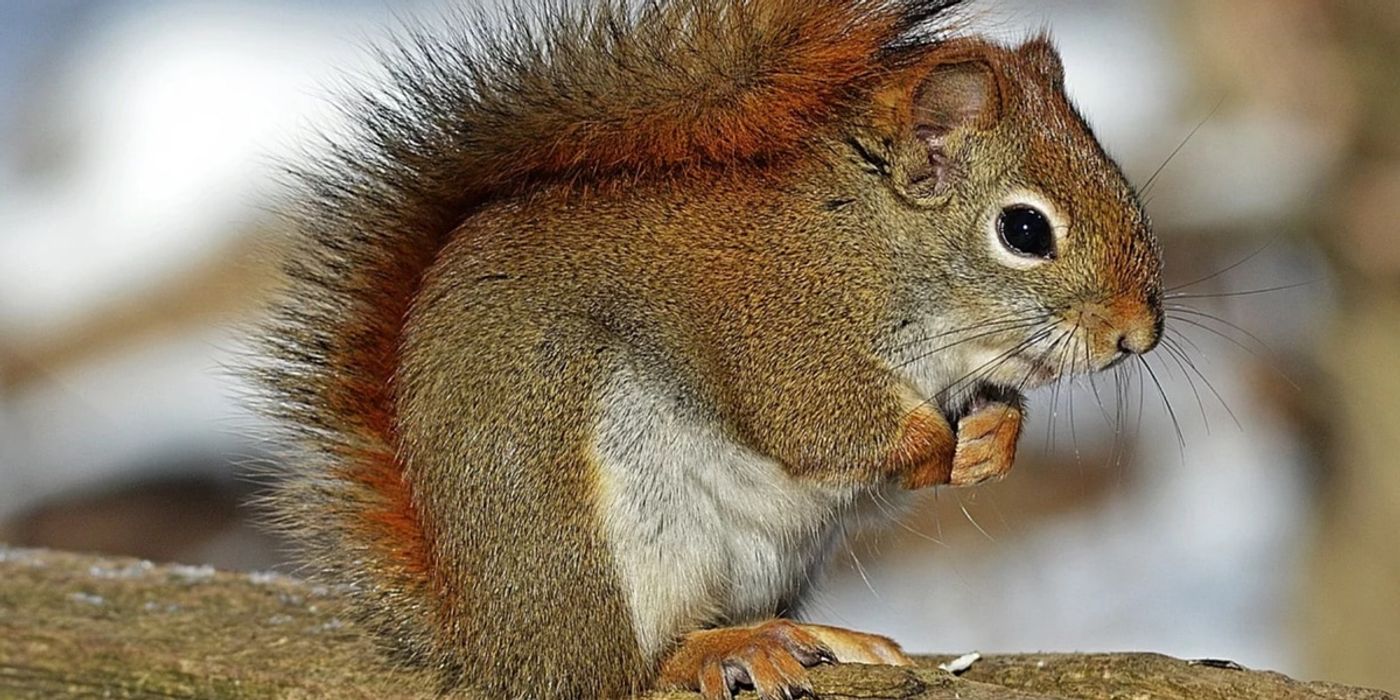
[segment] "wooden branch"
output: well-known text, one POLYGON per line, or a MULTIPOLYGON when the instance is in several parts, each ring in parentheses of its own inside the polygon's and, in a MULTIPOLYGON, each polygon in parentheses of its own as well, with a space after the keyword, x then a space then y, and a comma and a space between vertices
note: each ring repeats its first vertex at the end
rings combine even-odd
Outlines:
MULTIPOLYGON (((0 698, 100 697, 115 698, 434 698, 432 685, 420 675, 387 667, 369 641, 345 615, 342 604, 330 590, 281 575, 224 573, 206 567, 160 566, 134 560, 0 547, 0 698)), ((1295 681, 1277 674, 1198 665, 1153 654, 1045 654, 988 657, 957 678, 936 668, 949 657, 928 657, 915 669, 847 665, 815 669, 814 681, 822 698, 1010 700, 1141 698, 1194 700, 1393 699, 1388 693, 1295 681)), ((682 700, 695 696, 673 692, 655 697, 682 700)))

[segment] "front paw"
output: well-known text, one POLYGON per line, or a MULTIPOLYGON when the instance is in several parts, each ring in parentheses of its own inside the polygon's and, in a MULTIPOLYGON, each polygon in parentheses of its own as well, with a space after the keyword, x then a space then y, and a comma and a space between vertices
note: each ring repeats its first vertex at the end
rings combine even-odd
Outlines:
POLYGON ((917 490, 950 483, 953 468, 956 440, 953 428, 940 411, 928 404, 922 403, 911 410, 901 429, 898 445, 887 465, 894 473, 902 487, 909 490, 917 490))
POLYGON ((971 410, 958 421, 956 447, 953 458, 951 474, 948 483, 954 486, 969 486, 1004 477, 1012 468, 1024 415, 1019 396, 998 400, 982 400, 975 403, 971 410))

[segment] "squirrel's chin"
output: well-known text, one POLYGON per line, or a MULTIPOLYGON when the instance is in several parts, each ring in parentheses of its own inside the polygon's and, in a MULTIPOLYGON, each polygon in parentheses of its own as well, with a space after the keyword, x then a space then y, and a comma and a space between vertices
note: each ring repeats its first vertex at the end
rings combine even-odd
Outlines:
POLYGON ((1055 382, 1060 378, 1059 368, 1032 358, 1016 357, 1004 363, 982 383, 995 387, 1004 387, 1007 391, 1024 392, 1055 382))

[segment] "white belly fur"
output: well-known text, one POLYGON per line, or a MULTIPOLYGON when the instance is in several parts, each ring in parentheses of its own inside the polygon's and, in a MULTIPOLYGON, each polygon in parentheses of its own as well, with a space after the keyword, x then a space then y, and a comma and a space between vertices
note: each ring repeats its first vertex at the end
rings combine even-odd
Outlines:
MULTIPOLYGON (((775 614, 781 601, 794 595, 843 535, 901 517, 913 500, 911 494, 893 486, 877 489, 836 489, 795 481, 774 461, 726 438, 711 426, 688 417, 667 399, 667 388, 649 384, 635 371, 618 372, 606 393, 595 447, 601 467, 601 501, 605 532, 620 571, 642 652, 652 658, 679 634, 719 621, 738 623, 775 614)), ((896 343, 903 350, 886 359, 893 369, 923 395, 931 397, 996 356, 961 343, 932 354, 926 346, 949 331, 929 320, 904 330, 907 336, 921 341, 896 343)), ((961 387, 958 395, 944 398, 946 404, 956 405, 968 389, 961 387)))
POLYGON ((604 527, 630 601, 634 625, 643 653, 650 657, 660 652, 676 635, 719 621, 738 623, 775 614, 780 601, 796 592, 840 530, 840 517, 858 497, 858 491, 813 485, 792 479, 776 462, 731 441, 711 427, 682 415, 659 387, 648 387, 637 373, 626 371, 615 377, 607 393, 596 448, 601 466, 604 527))

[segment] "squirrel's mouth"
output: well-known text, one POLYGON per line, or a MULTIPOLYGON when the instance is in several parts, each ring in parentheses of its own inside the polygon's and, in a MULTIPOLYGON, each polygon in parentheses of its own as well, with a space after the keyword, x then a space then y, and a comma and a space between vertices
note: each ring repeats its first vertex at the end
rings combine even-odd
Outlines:
POLYGON ((1050 362, 1043 354, 1033 349, 1012 355, 998 354, 988 349, 985 354, 992 359, 976 358, 970 363, 976 368, 950 386, 930 395, 935 397, 947 416, 957 418, 983 404, 1015 398, 1021 401, 1024 393, 1057 381, 1063 376, 1063 367, 1050 362))
POLYGON ((988 405, 999 403, 1014 406, 1024 406, 1025 396, 1019 388, 1010 386, 991 383, 980 383, 972 389, 967 397, 956 409, 951 412, 951 420, 956 421, 988 405))

